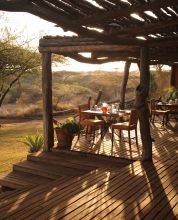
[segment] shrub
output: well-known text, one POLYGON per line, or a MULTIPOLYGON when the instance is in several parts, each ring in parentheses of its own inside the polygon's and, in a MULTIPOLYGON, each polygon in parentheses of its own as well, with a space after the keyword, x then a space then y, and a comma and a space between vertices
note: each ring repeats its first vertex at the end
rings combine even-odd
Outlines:
POLYGON ((29 147, 29 152, 32 153, 37 152, 42 149, 44 141, 43 142, 43 137, 38 133, 34 134, 36 135, 28 135, 26 136, 24 141, 22 142, 25 144, 29 147))

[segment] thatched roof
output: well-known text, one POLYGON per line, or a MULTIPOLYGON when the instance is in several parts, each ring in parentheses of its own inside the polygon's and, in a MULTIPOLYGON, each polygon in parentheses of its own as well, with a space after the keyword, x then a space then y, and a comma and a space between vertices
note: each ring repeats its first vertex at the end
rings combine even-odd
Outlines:
POLYGON ((0 10, 28 12, 53 23, 67 31, 71 31, 77 34, 78 37, 72 38, 45 38, 40 41, 40 49, 48 47, 53 52, 54 47, 62 48, 64 46, 66 50, 56 50, 55 52, 63 53, 81 61, 86 62, 97 63, 116 60, 126 60, 128 57, 134 61, 139 58, 139 48, 142 46, 148 46, 150 49, 150 63, 162 63, 171 65, 178 61, 178 0, 0 0, 0 10), (92 58, 84 60, 84 58, 77 53, 86 51, 92 52, 92 58), (101 61, 102 57, 106 58, 101 61), (80 46, 77 51, 77 46, 80 46))

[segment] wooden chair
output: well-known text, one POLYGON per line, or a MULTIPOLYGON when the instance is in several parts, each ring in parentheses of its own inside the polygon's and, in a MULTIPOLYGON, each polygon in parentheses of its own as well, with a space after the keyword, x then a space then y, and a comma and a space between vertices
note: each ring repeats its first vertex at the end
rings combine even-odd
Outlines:
MULTIPOLYGON (((85 137, 87 138, 90 134, 90 137, 93 136, 93 142, 94 144, 96 130, 101 129, 101 139, 103 136, 104 126, 104 122, 103 120, 95 119, 95 116, 91 115, 90 115, 87 113, 83 113, 83 111, 90 109, 89 103, 85 104, 82 104, 78 106, 79 110, 79 123, 82 127, 86 128, 85 133, 85 137)), ((81 132, 79 132, 78 136, 78 140, 80 138, 81 132)))
POLYGON ((131 130, 135 130, 135 133, 136 143, 138 147, 137 127, 138 117, 137 112, 134 108, 132 111, 131 109, 129 120, 128 122, 122 122, 116 123, 111 125, 111 129, 112 133, 111 132, 112 147, 113 149, 114 136, 114 132, 116 129, 119 130, 119 137, 121 141, 121 131, 123 130, 127 130, 128 132, 129 145, 131 148, 131 141, 130 132, 131 130))
POLYGON ((169 115, 170 111, 168 110, 157 109, 156 102, 153 98, 151 101, 150 99, 150 121, 154 123, 155 121, 155 116, 160 117, 158 116, 162 116, 162 121, 163 127, 165 124, 166 126, 169 118, 169 115))

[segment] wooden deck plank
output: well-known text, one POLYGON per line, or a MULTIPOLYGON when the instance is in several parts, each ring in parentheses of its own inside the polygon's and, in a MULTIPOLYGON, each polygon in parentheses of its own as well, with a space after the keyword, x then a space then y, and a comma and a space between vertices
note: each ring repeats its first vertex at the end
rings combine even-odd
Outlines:
MULTIPOLYGON (((139 219, 141 218, 145 218, 145 216, 147 216, 149 220, 150 218, 150 217, 151 217, 155 215, 155 205, 159 211, 161 205, 158 204, 163 200, 167 201, 167 194, 169 194, 173 189, 171 184, 169 180, 168 180, 163 184, 164 188, 162 189, 157 189, 157 191, 153 193, 155 197, 153 201, 153 203, 152 201, 150 205, 150 203, 143 208, 140 213, 138 213, 135 217, 136 220, 139 215, 139 219), (154 214, 151 215, 151 213, 152 213, 154 214), (151 216, 149 217, 149 214, 151 216)), ((177 177, 176 176, 175 179, 172 180, 175 181, 177 177)))
MULTIPOLYGON (((73 187, 73 185, 69 185, 66 189, 61 191, 60 188, 54 192, 56 193, 51 195, 53 196, 50 197, 50 201, 48 205, 47 206, 48 210, 49 209, 51 205, 53 208, 53 203, 56 202, 56 204, 60 204, 60 208, 62 206, 63 202, 66 199, 70 198, 76 194, 77 193, 85 189, 79 188, 77 183, 77 186, 73 187)), ((36 212, 36 207, 34 204, 29 207, 29 206, 25 209, 25 213, 23 209, 23 214, 20 212, 17 213, 19 214, 15 214, 15 217, 19 219, 23 219, 28 217, 28 219, 38 218, 36 217, 44 212, 44 207, 45 201, 43 201, 43 196, 41 201, 39 201, 39 206, 41 207, 40 211, 36 212)), ((93 181, 92 178, 93 178, 92 176, 91 180, 86 187, 89 187, 90 189, 90 186, 95 187, 97 187, 97 179, 96 177, 93 181)), ((79 186, 81 186, 81 184, 79 181, 79 186)), ((7 217, 10 219, 11 219, 9 216, 7 217)), ((66 205, 65 201, 64 204, 66 205)), ((48 202, 49 201, 45 202, 48 203, 48 202)), ((82 182, 83 184, 83 181, 82 182)), ((38 198, 39 200, 39 197, 38 198)), ((40 217, 41 219, 41 216, 40 217)))
MULTIPOLYGON (((106 158, 107 155, 111 155, 111 146, 110 139, 106 137, 105 141, 101 145, 89 146, 84 144, 79 146, 75 145, 73 149, 77 150, 77 152, 64 152, 55 150, 51 153, 46 153, 40 156, 38 155, 29 156, 30 160, 25 166, 34 176, 34 181, 29 179, 29 174, 25 172, 22 175, 24 179, 20 180, 17 174, 14 174, 14 184, 28 184, 22 189, 7 193, 6 196, 0 195, 0 219, 19 219, 35 220, 48 219, 83 219, 135 219, 175 219, 178 214, 177 197, 177 177, 178 158, 177 154, 178 150, 178 135, 174 133, 166 128, 162 129, 156 123, 156 127, 152 126, 152 135, 155 139, 153 146, 153 163, 143 163, 139 161, 132 162, 127 159, 133 159, 138 160, 141 155, 141 141, 139 136, 139 147, 137 150, 133 139, 132 152, 131 153, 128 144, 124 141, 121 146, 116 141, 113 155, 117 158, 106 158), (38 175, 44 169, 44 176, 48 177, 50 181, 43 184, 43 180, 38 180, 38 175), (36 181, 37 186, 28 186, 36 181), (97 154, 103 154, 97 159, 97 154), (126 160, 118 158, 124 156, 126 160), (47 165, 50 160, 49 167, 45 168, 47 165), (91 154, 85 154, 82 152, 88 152, 91 154)), ((9 180, 10 182, 13 175, 9 175, 9 180)), ((80 145, 84 141, 81 138, 80 145)))
POLYGON ((22 162, 14 166, 14 170, 23 171, 26 169, 32 174, 38 174, 39 176, 48 177, 46 178, 56 179, 61 176, 67 176, 69 175, 74 176, 78 175, 79 176, 84 174, 85 172, 86 171, 82 171, 75 169, 67 167, 59 166, 53 166, 41 163, 28 161, 24 161, 26 162, 22 162), (44 169, 45 166, 45 171, 44 169))
MULTIPOLYGON (((135 203, 134 200, 132 201, 131 202, 132 205, 125 208, 124 212, 119 212, 121 211, 116 209, 114 212, 114 215, 118 214, 116 215, 118 216, 114 219, 122 218, 126 216, 131 218, 135 215, 137 215, 138 218, 138 213, 142 212, 142 208, 143 210, 145 206, 149 207, 149 204, 156 200, 154 196, 158 195, 162 195, 158 193, 160 192, 164 193, 164 191, 163 184, 165 188, 168 185, 170 185, 170 181, 168 176, 167 174, 167 170, 164 170, 161 174, 159 173, 158 172, 159 176, 156 174, 157 175, 153 177, 149 177, 150 179, 149 178, 150 188, 151 186, 150 190, 149 190, 144 189, 143 193, 141 189, 141 195, 140 194, 139 195, 140 191, 138 193, 136 198, 135 199, 135 203), (161 179, 163 183, 160 183, 160 179, 161 179), (146 192, 148 193, 145 193, 146 192)), ((170 165, 170 172, 174 172, 171 174, 175 174, 175 170, 176 166, 174 166, 170 165)), ((174 176, 176 182, 176 180, 175 175, 171 175, 174 176)))
POLYGON ((45 178, 31 174, 29 174, 29 173, 25 175, 25 173, 17 172, 12 172, 8 174, 1 175, 0 182, 1 185, 5 185, 6 187, 19 189, 25 186, 32 185, 34 186, 39 184, 44 183, 51 181, 50 179, 46 178, 45 178))
POLYGON ((97 166, 93 166, 86 164, 84 165, 86 166, 81 166, 81 164, 78 160, 77 162, 79 163, 74 163, 73 161, 68 158, 67 159, 65 158, 59 157, 58 155, 50 153, 39 153, 41 154, 29 155, 28 156, 28 160, 31 161, 38 161, 47 162, 51 164, 58 165, 71 168, 80 170, 81 171, 89 171, 97 168, 97 166))
MULTIPOLYGON (((91 217, 93 218, 96 215, 102 210, 107 214, 109 213, 109 211, 104 209, 104 204, 106 204, 106 208, 107 208, 111 211, 113 207, 111 208, 110 206, 114 204, 114 203, 118 205, 117 203, 119 202, 119 205, 122 204, 123 201, 115 201, 115 195, 117 199, 117 195, 121 197, 121 198, 123 197, 126 201, 126 198, 128 198, 127 203, 130 204, 131 202, 129 201, 130 197, 129 190, 131 193, 135 193, 134 186, 135 186, 137 190, 137 186, 136 182, 132 180, 132 177, 131 180, 127 181, 126 180, 126 184, 123 184, 120 189, 120 187, 119 183, 115 186, 118 186, 120 191, 112 191, 113 189, 110 185, 110 187, 112 192, 107 195, 102 199, 102 197, 99 197, 98 204, 94 203, 92 208, 91 210, 91 206, 88 210, 87 208, 87 214, 86 218, 91 217), (112 198, 113 198, 113 202, 112 199, 109 203, 109 200, 112 198), (101 209, 101 206, 102 203, 102 208, 101 209), (105 198, 108 197, 107 199, 105 198), (127 183, 128 181, 128 185, 127 183), (124 194, 124 198, 123 196, 124 194)), ((100 219, 101 216, 97 216, 96 218, 100 219)), ((113 216, 112 215, 110 219, 112 219, 113 216)), ((144 181, 139 180, 141 181, 140 183, 144 181)), ((79 216, 76 218, 77 219, 79 216)), ((147 184, 146 182, 145 184, 147 184)), ((120 181, 120 178, 119 179, 120 181)), ((138 193, 137 191, 136 192, 138 193)))
POLYGON ((173 196, 171 200, 170 195, 168 197, 168 203, 159 211, 160 212, 156 214, 154 218, 157 219, 166 219, 166 217, 170 212, 170 216, 171 215, 169 219, 172 219, 173 215, 175 217, 177 214, 178 216, 178 209, 174 211, 174 207, 175 207, 177 203, 178 205, 178 199, 177 192, 174 197, 173 196))
MULTIPOLYGON (((85 195, 87 198, 90 193, 95 193, 95 190, 96 192, 98 188, 102 188, 104 183, 104 185, 106 185, 110 183, 111 180, 111 182, 116 178, 108 179, 108 181, 104 181, 104 177, 102 177, 101 181, 97 183, 96 187, 94 189, 93 187, 88 189, 83 192, 80 193, 76 195, 72 198, 70 199, 70 203, 68 200, 67 203, 68 203, 67 210, 71 203, 73 205, 74 203, 74 208, 76 208, 76 205, 79 205, 79 200, 83 200, 84 202, 88 201, 85 199, 85 195)), ((60 214, 63 213, 65 207, 63 208, 62 204, 58 202, 60 200, 56 200, 56 204, 54 203, 53 202, 52 208, 54 209, 53 214, 53 215, 58 213, 57 218, 59 218, 61 217, 60 214)), ((129 174, 126 174, 125 172, 125 168, 122 168, 119 173, 124 176, 123 178, 129 174)), ((42 213, 44 214, 39 216, 43 218, 45 215, 50 214, 51 210, 47 210, 49 211, 42 213)), ((43 204, 43 211, 45 210, 44 207, 45 204, 43 204)), ((65 214, 67 212, 66 208, 65 210, 65 214)), ((48 202, 51 203, 51 201, 48 202)), ((50 217, 52 217, 51 215, 50 217)), ((65 206, 65 203, 64 204, 65 206)), ((48 207, 49 209, 49 206, 48 207)))
MULTIPOLYGON (((112 155, 111 149, 111 140, 108 134, 107 134, 102 143, 98 138, 96 142, 98 144, 94 145, 90 145, 86 142, 84 138, 83 139, 81 138, 80 142, 75 144, 72 149, 76 151, 88 152, 96 154, 108 155, 109 156, 114 155, 112 156, 123 158, 132 159, 136 159, 141 158, 142 150, 142 145, 140 135, 138 138, 138 150, 133 140, 131 151, 127 142, 123 142, 122 141, 121 146, 119 142, 120 141, 114 142, 114 150, 112 155)), ((154 150, 153 158, 155 159, 159 159, 163 158, 163 154, 167 151, 166 157, 171 159, 171 158, 174 154, 174 150, 171 150, 168 154, 168 147, 166 146, 174 146, 175 151, 177 147, 176 143, 178 142, 178 136, 176 136, 174 132, 165 127, 163 128, 162 129, 160 124, 155 124, 157 125, 151 125, 151 130, 152 136, 155 140, 155 142, 153 142, 153 152, 154 150)))
POLYGON ((105 167, 111 168, 121 166, 122 163, 124 166, 130 164, 131 160, 119 158, 114 157, 110 157, 103 155, 94 154, 86 152, 81 151, 67 151, 55 150, 54 148, 54 153, 58 155, 59 157, 64 158, 64 160, 72 161, 72 163, 76 163, 81 165, 83 166, 86 164, 95 167, 105 167))
POLYGON ((30 186, 26 187, 21 188, 23 189, 18 189, 14 190, 6 191, 0 194, 0 206, 1 208, 1 204, 3 203, 3 200, 7 200, 9 198, 13 198, 11 197, 16 196, 32 188, 34 188, 34 186, 30 186))
MULTIPOLYGON (((176 196, 177 192, 173 189, 169 192, 168 191, 168 186, 165 190, 165 195, 163 196, 159 196, 159 200, 157 197, 157 203, 145 217, 145 220, 155 219, 158 218, 156 219, 161 219, 162 217, 162 220, 165 214, 166 216, 173 207, 171 207, 171 203, 168 201, 174 201, 175 198, 176 200, 176 196)), ((156 204, 156 201, 155 202, 156 204)))
MULTIPOLYGON (((128 182, 131 177, 131 176, 128 172, 124 172, 121 179, 118 179, 117 176, 112 180, 111 180, 106 184, 99 188, 98 186, 97 190, 93 191, 82 196, 80 200, 76 200, 75 203, 68 204, 67 208, 65 211, 65 215, 64 219, 68 219, 72 218, 73 219, 84 218, 86 213, 87 213, 87 216, 91 211, 92 213, 94 209, 101 205, 101 201, 103 198, 108 196, 108 190, 110 190, 112 184, 113 187, 111 191, 117 190, 120 186, 121 187, 128 182)), ((141 171, 140 166, 137 166, 138 170, 135 169, 135 175, 136 175, 143 171, 141 171)), ((56 219, 57 218, 62 218, 62 212, 59 212, 55 214, 56 219)))
POLYGON ((11 204, 12 206, 13 211, 9 213, 8 212, 8 217, 10 220, 10 215, 14 217, 14 213, 15 213, 19 214, 18 218, 22 217, 20 211, 24 212, 25 216, 29 214, 30 213, 26 212, 25 207, 29 208, 29 212, 34 211, 35 213, 36 207, 36 202, 41 200, 42 198, 42 203, 44 202, 43 199, 44 199, 46 195, 50 195, 51 192, 54 197, 58 194, 56 193, 59 192, 59 196, 63 199, 65 199, 61 196, 66 192, 66 196, 70 196, 68 192, 68 187, 71 191, 75 192, 75 190, 83 190, 80 188, 76 187, 75 182, 79 183, 80 185, 84 182, 86 182, 85 188, 86 187, 88 187, 87 183, 88 177, 90 180, 89 184, 93 183, 94 180, 95 184, 97 183, 98 177, 103 175, 104 174, 102 173, 107 171, 103 169, 101 169, 101 173, 96 170, 92 172, 81 177, 76 177, 65 182, 61 183, 57 180, 52 182, 52 183, 46 185, 45 187, 43 186, 36 187, 35 189, 28 191, 21 195, 17 203, 16 199, 18 198, 13 198, 13 200, 8 200, 9 204, 4 207, 4 209, 1 208, 1 216, 5 216, 7 215, 6 211, 9 209, 8 205, 11 204), (19 206, 18 204, 21 204, 21 201, 23 201, 23 205, 19 206), (28 198, 25 197, 28 195, 28 198), (25 199, 26 203, 24 201, 25 199), (15 204, 15 206, 12 205, 15 204), (28 206, 31 205, 30 207, 28 206))
POLYGON ((178 216, 178 203, 175 203, 177 204, 173 207, 172 211, 171 209, 169 213, 165 218, 166 219, 168 219, 173 220, 171 219, 176 220, 178 216))
MULTIPOLYGON (((8 209, 8 207, 14 204, 15 203, 17 204, 21 202, 21 200, 25 199, 26 195, 26 193, 32 193, 37 194, 49 189, 50 188, 56 185, 56 183, 57 182, 53 181, 52 182, 41 185, 35 186, 37 187, 31 186, 25 187, 21 190, 15 191, 15 193, 14 194, 12 190, 12 193, 7 197, 2 198, 0 204, 0 209, 2 213, 3 208, 8 209), (17 199, 17 198, 20 198, 18 202, 17 199)), ((71 177, 62 177, 56 181, 61 184, 66 183, 67 180, 68 182, 70 178, 71 181, 71 177)), ((29 197, 30 199, 30 196, 29 197)))

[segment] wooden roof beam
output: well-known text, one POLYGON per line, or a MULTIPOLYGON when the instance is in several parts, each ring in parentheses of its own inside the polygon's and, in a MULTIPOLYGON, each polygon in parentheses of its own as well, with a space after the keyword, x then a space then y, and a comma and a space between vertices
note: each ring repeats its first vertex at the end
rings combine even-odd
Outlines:
POLYGON ((146 24, 143 25, 142 28, 138 27, 129 28, 125 28, 121 30, 112 30, 112 27, 111 30, 111 35, 120 35, 118 36, 125 35, 137 35, 142 34, 140 35, 149 34, 153 34, 155 33, 166 32, 168 27, 168 29, 173 28, 178 28, 178 18, 176 19, 172 19, 168 21, 146 24))
POLYGON ((150 40, 146 43, 151 47, 174 47, 172 46, 177 47, 178 45, 178 36, 174 36, 176 37, 166 37, 162 39, 158 39, 150 40))
POLYGON ((67 13, 71 15, 79 18, 84 15, 86 14, 82 13, 80 12, 82 11, 77 10, 73 7, 61 1, 55 0, 46 0, 50 3, 53 4, 58 8, 62 9, 67 12, 67 13))
POLYGON ((88 58, 82 56, 82 55, 75 53, 55 53, 57 54, 69 57, 78 61, 78 62, 92 64, 102 64, 110 62, 118 61, 122 61, 131 60, 131 62, 136 63, 137 61, 137 59, 132 58, 128 59, 128 57, 117 56, 113 57, 99 58, 92 58, 94 57, 88 58))
MULTIPOLYGON (((84 27, 74 24, 72 24, 71 19, 70 19, 64 15, 60 15, 56 12, 45 7, 44 6, 41 2, 42 1, 37 0, 33 1, 36 3, 33 3, 27 0, 25 0, 25 3, 21 5, 22 4, 15 4, 18 2, 14 0, 8 1, 2 0, 0 0, 4 2, 4 5, 0 4, 0 9, 10 11, 22 11, 26 12, 31 13, 41 18, 49 21, 54 23, 58 25, 66 31, 67 30, 73 31, 75 33, 81 36, 94 37, 96 38, 112 44, 117 43, 117 44, 128 45, 142 45, 146 42, 136 39, 131 39, 133 40, 122 38, 124 39, 118 39, 114 37, 104 36, 103 37, 103 33, 98 32, 94 30, 90 30, 84 27), (12 4, 11 2, 13 1, 15 5, 10 5, 12 4)), ((21 2, 20 0, 18 1, 21 2)))
POLYGON ((25 11, 23 10, 27 8, 25 7, 29 7, 31 3, 30 4, 29 0, 8 0, 10 1, 4 0, 0 0, 0 10, 9 11, 13 11, 18 12, 25 11))
POLYGON ((83 20, 75 20, 71 23, 76 24, 85 25, 98 23, 106 21, 109 19, 120 18, 118 17, 129 16, 133 13, 137 13, 152 10, 156 11, 157 10, 159 11, 161 7, 165 7, 177 5, 177 0, 157 0, 157 1, 146 3, 143 5, 137 6, 139 5, 134 6, 136 5, 131 6, 128 8, 124 9, 114 10, 107 12, 103 12, 102 14, 98 15, 86 16, 88 17, 81 19, 83 20))
POLYGON ((90 3, 86 1, 82 0, 78 1, 80 0, 63 0, 63 2, 65 2, 78 9, 78 10, 82 10, 81 11, 88 14, 89 12, 90 14, 90 10, 94 12, 95 13, 100 13, 98 12, 102 10, 101 9, 90 3))
POLYGON ((59 46, 53 45, 55 46, 44 46, 44 43, 43 46, 39 46, 39 51, 42 52, 62 53, 69 52, 87 52, 104 51, 123 51, 127 48, 130 49, 126 46, 112 45, 107 44, 109 45, 81 45, 59 46))

